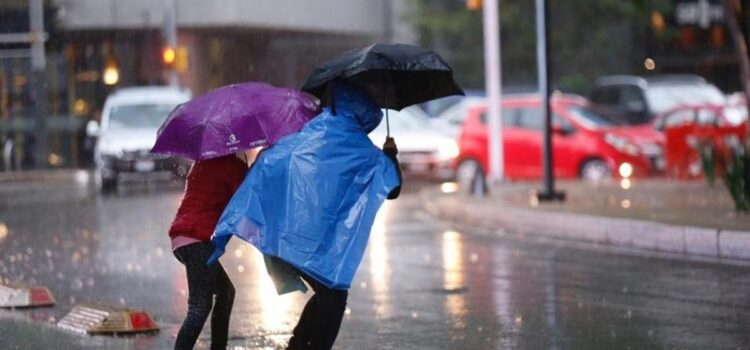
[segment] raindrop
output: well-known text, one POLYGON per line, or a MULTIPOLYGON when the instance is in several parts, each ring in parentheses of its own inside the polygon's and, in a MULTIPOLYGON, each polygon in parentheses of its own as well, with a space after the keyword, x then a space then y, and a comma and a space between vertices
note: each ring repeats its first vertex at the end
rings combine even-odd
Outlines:
POLYGON ((473 264, 474 263, 478 262, 479 258, 478 254, 474 253, 473 252, 470 256, 470 260, 473 264))
POLYGON ((243 273, 245 269, 243 265, 238 265, 238 267, 237 268, 239 273, 243 273))
POLYGON ((45 251, 45 255, 47 258, 51 258, 52 256, 52 252, 48 249, 46 250, 45 251))
POLYGON ((72 256, 71 259, 73 263, 75 263, 79 262, 81 258, 81 254, 77 251, 75 251, 72 256))
POLYGON ((87 285, 90 287, 94 286, 95 282, 93 278, 89 278, 87 281, 87 285))
POLYGON ((64 275, 60 272, 58 272, 56 276, 59 279, 64 279, 64 275))
POLYGON ((360 284, 360 288, 365 289, 367 288, 367 283, 365 282, 361 282, 360 284))
POLYGON ((633 311, 629 310, 628 309, 626 317, 629 318, 633 317, 632 316, 632 312, 633 311))
POLYGON ((125 305, 125 299, 123 298, 121 298, 120 297, 119 302, 121 305, 125 305))
POLYGON ((424 254, 423 256, 423 260, 428 263, 431 262, 431 256, 428 254, 424 254))
POLYGON ((236 249, 235 251, 235 255, 237 258, 241 258, 243 255, 244 251, 241 249, 236 249))
POLYGON ((15 257, 14 255, 10 255, 8 259, 9 259, 10 263, 15 263, 16 258, 15 257))
POLYGON ((47 319, 48 323, 53 324, 56 322, 56 318, 52 316, 51 316, 47 319))
POLYGON ((156 248, 156 253, 157 257, 161 257, 163 254, 163 249, 159 247, 160 248, 156 248))
POLYGON ((76 279, 72 282, 71 287, 71 288, 75 290, 79 290, 83 288, 83 283, 80 279, 76 279))
POLYGON ((648 336, 651 337, 653 336, 653 330, 649 330, 648 332, 648 336))
POLYGON ((26 249, 26 253, 30 255, 33 254, 33 249, 31 247, 27 247, 26 249))
POLYGON ((624 293, 628 293, 628 289, 629 290, 627 286, 625 286, 622 288, 622 292, 624 293))
POLYGON ((180 291, 180 295, 183 296, 187 296, 187 291, 185 289, 181 289, 180 291))
POLYGON ((477 330, 480 334, 483 330, 483 327, 480 326, 480 328, 479 326, 477 330))
POLYGON ((414 311, 411 312, 411 317, 414 319, 418 318, 419 315, 418 312, 414 311))
POLYGON ((69 300, 70 304, 74 304, 76 303, 76 299, 75 296, 70 296, 69 300))
POLYGON ((127 271, 132 271, 133 269, 133 264, 131 263, 127 263, 126 268, 127 271))
POLYGON ((516 316, 515 321, 515 323, 519 325, 523 323, 523 319, 522 316, 516 316))
POLYGON ((351 315, 351 310, 348 306, 345 310, 345 315, 351 315))
POLYGON ((136 264, 134 267, 137 272, 140 272, 142 270, 142 266, 140 264, 136 264))

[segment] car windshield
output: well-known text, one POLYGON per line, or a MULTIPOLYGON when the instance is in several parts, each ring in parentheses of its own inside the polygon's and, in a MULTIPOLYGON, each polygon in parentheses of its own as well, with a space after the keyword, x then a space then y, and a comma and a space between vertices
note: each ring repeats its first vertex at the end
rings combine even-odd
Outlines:
POLYGON ((725 105, 725 96, 716 87, 706 84, 681 85, 671 84, 670 85, 652 86, 646 89, 646 98, 654 113, 659 114, 674 108, 685 105, 708 104, 725 105))
MULTIPOLYGON (((406 131, 426 129, 432 127, 429 123, 429 118, 422 110, 415 106, 411 106, 400 111, 388 110, 390 126, 391 130, 402 130, 406 131)), ((384 115, 383 120, 375 130, 375 132, 380 132, 385 133, 386 129, 385 110, 383 110, 384 115)))
POLYGON ((591 129, 605 128, 622 124, 620 120, 616 115, 587 107, 577 106, 569 108, 569 111, 574 118, 585 127, 591 129))
POLYGON ((139 104, 137 105, 126 105, 116 106, 112 108, 109 121, 110 123, 109 127, 114 130, 121 129, 154 129, 159 127, 176 105, 172 104, 139 104))

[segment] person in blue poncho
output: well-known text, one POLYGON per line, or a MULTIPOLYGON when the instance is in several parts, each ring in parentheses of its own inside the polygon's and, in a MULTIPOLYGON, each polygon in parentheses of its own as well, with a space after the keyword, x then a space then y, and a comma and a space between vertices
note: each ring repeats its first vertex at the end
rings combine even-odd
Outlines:
POLYGON ((381 152, 366 136, 379 125, 384 114, 364 89, 344 82, 336 82, 331 88, 332 104, 305 126, 301 132, 287 137, 261 153, 225 210, 215 230, 213 240, 217 250, 212 258, 213 262, 222 254, 229 239, 234 235, 254 245, 265 255, 290 266, 311 286, 315 293, 306 304, 287 349, 330 349, 335 341, 345 310, 349 287, 364 253, 376 213, 385 199, 395 199, 400 194, 401 176, 396 156, 398 152, 393 138, 387 139, 381 152))

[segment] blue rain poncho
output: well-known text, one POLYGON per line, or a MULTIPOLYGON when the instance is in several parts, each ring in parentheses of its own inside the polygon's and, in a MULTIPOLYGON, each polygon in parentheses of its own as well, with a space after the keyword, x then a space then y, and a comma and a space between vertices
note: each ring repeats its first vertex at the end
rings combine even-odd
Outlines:
POLYGON ((332 289, 348 289, 363 256, 376 213, 390 192, 401 184, 395 165, 366 135, 381 123, 382 113, 372 99, 360 89, 338 83, 333 88, 332 94, 335 105, 335 115, 327 108, 306 125, 300 133, 288 136, 261 153, 221 216, 212 239, 217 249, 210 261, 216 261, 223 253, 228 240, 234 235, 252 244, 265 255, 280 258, 332 289))

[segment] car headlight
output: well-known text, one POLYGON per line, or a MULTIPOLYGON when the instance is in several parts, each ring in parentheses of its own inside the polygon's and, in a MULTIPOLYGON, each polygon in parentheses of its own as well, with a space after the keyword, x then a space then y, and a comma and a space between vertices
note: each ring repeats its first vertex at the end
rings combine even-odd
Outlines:
POLYGON ((438 148, 437 157, 438 155, 439 160, 449 160, 455 158, 459 155, 459 148, 457 142, 454 140, 450 140, 449 142, 445 142, 440 144, 438 148))
POLYGON ((632 156, 636 156, 640 154, 640 150, 638 146, 629 141, 625 138, 612 134, 605 134, 604 140, 606 142, 617 150, 621 152, 632 156))

